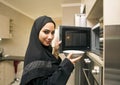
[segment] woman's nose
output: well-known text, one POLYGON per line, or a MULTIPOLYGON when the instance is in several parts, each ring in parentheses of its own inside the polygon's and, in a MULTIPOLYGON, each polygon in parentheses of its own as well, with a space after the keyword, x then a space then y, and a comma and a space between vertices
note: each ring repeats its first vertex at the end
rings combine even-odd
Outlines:
POLYGON ((49 39, 53 39, 54 35, 53 37, 53 34, 50 33, 48 36, 49 39))

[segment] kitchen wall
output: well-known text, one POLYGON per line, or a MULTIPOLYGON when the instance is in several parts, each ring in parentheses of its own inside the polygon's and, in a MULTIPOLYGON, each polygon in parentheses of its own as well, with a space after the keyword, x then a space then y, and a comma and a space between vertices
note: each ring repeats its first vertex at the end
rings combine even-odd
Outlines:
POLYGON ((67 4, 68 3, 80 3, 82 1, 80 0, 63 0, 63 3, 67 4))
MULTIPOLYGON (((31 29, 32 25, 34 20, 26 16, 19 12, 12 9, 1 3, 0 4, 0 14, 5 16, 13 20, 13 26, 12 30, 13 28, 12 35, 13 35, 11 39, 3 39, 0 43, 0 47, 3 47, 5 51, 5 54, 14 55, 24 56, 27 46, 28 42, 31 29)), ((57 27, 61 24, 61 18, 55 18, 53 19, 56 23, 57 27)))
POLYGON ((62 25, 66 25, 73 26, 75 25, 75 14, 79 14, 80 12, 80 3, 77 3, 73 4, 63 4, 62 7, 62 13, 63 11, 62 16, 62 25))
POLYGON ((13 20, 13 26, 12 30, 13 28, 12 34, 12 38, 10 39, 3 39, 0 43, 0 47, 3 47, 4 49, 5 54, 14 55, 24 56, 26 49, 28 43, 29 35, 33 21, 34 20, 30 18, 10 8, 6 6, 1 3, 0 4, 0 14, 5 16, 13 20))

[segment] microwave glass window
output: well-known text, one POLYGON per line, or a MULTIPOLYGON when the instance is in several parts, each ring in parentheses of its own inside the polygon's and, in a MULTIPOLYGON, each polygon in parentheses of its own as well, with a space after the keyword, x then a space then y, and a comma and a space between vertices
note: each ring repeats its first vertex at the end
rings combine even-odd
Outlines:
POLYGON ((82 33, 74 31, 66 31, 65 34, 65 46, 86 46, 86 34, 84 33, 82 33))
POLYGON ((90 50, 91 49, 90 44, 91 46, 91 41, 90 43, 91 37, 91 29, 87 27, 83 27, 69 26, 60 26, 59 39, 63 41, 62 42, 60 45, 60 50, 59 48, 60 52, 63 52, 65 50, 85 50, 83 51, 90 50))

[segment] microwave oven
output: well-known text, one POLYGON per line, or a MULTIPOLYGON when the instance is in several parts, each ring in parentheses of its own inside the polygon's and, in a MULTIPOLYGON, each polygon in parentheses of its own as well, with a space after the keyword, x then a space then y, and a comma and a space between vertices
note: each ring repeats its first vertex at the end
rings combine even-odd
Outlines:
POLYGON ((98 24, 93 27, 94 28, 87 27, 71 26, 60 26, 59 29, 59 38, 62 42, 60 45, 60 53, 61 53, 65 50, 78 50, 87 51, 91 51, 99 55, 101 54, 102 48, 102 41, 101 43, 102 39, 101 41, 102 38, 100 38, 104 35, 102 35, 103 33, 100 28, 100 24, 98 24))
POLYGON ((91 46, 91 29, 87 27, 83 27, 73 26, 60 26, 59 31, 59 37, 62 42, 60 45, 60 52, 62 52, 64 50, 82 50, 87 51, 85 50, 90 50, 91 46))

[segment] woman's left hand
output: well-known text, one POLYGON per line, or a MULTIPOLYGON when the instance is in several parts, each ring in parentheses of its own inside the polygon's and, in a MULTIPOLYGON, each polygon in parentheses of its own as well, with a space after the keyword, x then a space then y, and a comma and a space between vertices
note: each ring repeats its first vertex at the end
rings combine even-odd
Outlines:
POLYGON ((56 41, 55 43, 54 50, 57 51, 58 51, 60 45, 62 41, 56 41))
POLYGON ((67 55, 67 58, 74 64, 81 59, 81 56, 74 58, 72 58, 72 55, 74 54, 70 53, 67 55))
POLYGON ((52 54, 57 58, 58 58, 59 54, 58 52, 59 46, 61 43, 61 41, 57 41, 56 43, 55 41, 55 44, 53 48, 52 54))

